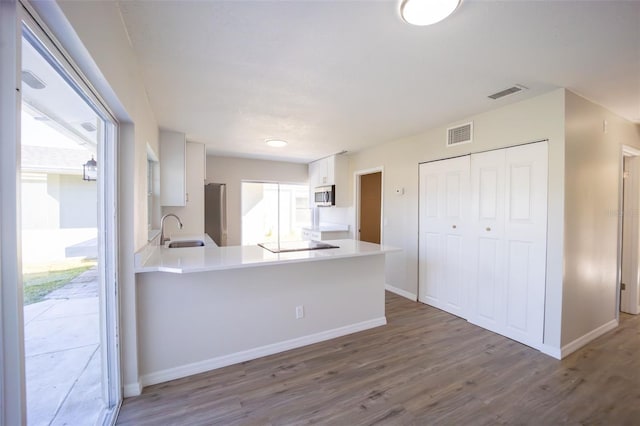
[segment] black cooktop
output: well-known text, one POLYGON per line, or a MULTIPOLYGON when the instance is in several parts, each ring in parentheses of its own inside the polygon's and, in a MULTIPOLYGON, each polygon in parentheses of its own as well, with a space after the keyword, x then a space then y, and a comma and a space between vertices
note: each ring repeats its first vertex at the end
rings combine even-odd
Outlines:
POLYGON ((276 253, 292 252, 299 251, 318 250, 325 249, 338 248, 340 247, 325 242, 317 241, 311 240, 313 241, 304 241, 282 242, 278 245, 278 243, 259 243, 258 245, 271 252, 276 253))

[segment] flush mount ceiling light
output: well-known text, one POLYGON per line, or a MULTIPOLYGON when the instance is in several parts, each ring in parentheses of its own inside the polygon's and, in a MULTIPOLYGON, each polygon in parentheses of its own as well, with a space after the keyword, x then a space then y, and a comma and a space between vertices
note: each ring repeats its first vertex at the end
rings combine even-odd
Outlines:
POLYGON ((272 139, 264 141, 266 144, 271 147, 279 148, 283 147, 287 145, 287 142, 283 140, 272 139))
POLYGON ((46 85, 36 74, 29 70, 22 70, 22 81, 29 86, 34 89, 38 90, 45 89, 46 85))
POLYGON ((454 12, 461 2, 461 0, 403 0, 400 7, 400 12, 403 19, 408 23, 413 25, 424 26, 436 23, 446 18, 454 12))

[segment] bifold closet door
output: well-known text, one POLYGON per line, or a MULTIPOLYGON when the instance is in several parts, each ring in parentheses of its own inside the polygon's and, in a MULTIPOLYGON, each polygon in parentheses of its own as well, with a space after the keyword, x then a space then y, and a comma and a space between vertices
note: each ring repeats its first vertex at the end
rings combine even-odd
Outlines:
POLYGON ((545 282, 546 270, 547 196, 548 167, 547 142, 542 142, 477 154, 471 157, 471 187, 472 196, 470 237, 471 241, 470 302, 469 321, 478 325, 534 347, 539 347, 543 340, 545 282))
POLYGON ((469 183, 470 156, 456 158, 421 164, 419 169, 420 183, 419 206, 419 282, 418 297, 420 301, 464 318, 467 318, 467 297, 466 272, 468 264, 468 242, 466 237, 469 227, 469 208, 470 204, 469 183))

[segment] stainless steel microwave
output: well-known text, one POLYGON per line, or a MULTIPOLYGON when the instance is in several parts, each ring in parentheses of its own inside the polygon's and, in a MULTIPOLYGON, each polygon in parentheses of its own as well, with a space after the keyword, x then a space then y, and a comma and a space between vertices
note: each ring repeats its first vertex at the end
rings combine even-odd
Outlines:
POLYGON ((314 200, 315 206, 322 207, 327 207, 335 205, 335 184, 330 186, 320 186, 315 188, 314 193, 314 200))

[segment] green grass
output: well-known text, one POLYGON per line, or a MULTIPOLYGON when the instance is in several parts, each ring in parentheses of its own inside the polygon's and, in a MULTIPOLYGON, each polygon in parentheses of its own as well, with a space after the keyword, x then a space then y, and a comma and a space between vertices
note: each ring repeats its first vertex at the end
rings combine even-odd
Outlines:
POLYGON ((39 272, 23 273, 23 295, 24 305, 36 303, 42 300, 51 292, 62 287, 81 274, 95 266, 95 261, 91 262, 87 262, 79 266, 68 267, 67 269, 58 269, 39 272))

